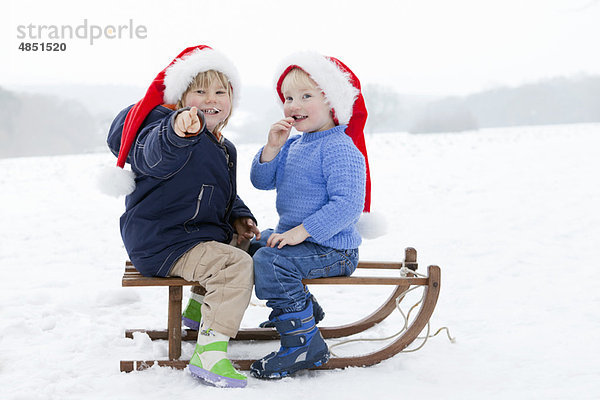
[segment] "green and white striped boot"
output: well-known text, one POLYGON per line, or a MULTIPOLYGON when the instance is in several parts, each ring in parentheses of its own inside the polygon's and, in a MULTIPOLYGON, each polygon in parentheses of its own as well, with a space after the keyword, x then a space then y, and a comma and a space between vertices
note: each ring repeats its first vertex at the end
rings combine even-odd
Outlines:
POLYGON ((208 383, 218 387, 237 388, 244 388, 247 384, 247 377, 236 370, 227 357, 227 349, 229 337, 211 329, 207 330, 203 329, 198 332, 198 339, 194 353, 190 361, 188 368, 192 375, 208 383))
POLYGON ((193 292, 190 294, 190 298, 182 316, 182 321, 185 326, 193 330, 198 330, 199 328, 202 314, 201 313, 201 307, 203 303, 204 296, 193 292))

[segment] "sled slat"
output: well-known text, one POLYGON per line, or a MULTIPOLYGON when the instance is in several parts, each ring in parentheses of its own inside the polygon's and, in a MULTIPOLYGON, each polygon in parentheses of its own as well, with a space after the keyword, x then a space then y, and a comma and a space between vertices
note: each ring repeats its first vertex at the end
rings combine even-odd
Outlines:
MULTIPOLYGON (((333 284, 342 285, 400 285, 404 284, 413 285, 427 285, 427 278, 421 278, 385 277, 368 277, 351 276, 347 277, 333 277, 313 279, 307 279, 303 280, 303 284, 320 285, 329 285, 333 284)), ((145 277, 138 273, 126 273, 123 277, 122 286, 127 287, 162 286, 188 286, 197 285, 197 283, 184 280, 183 278, 175 277, 157 278, 159 277, 145 277)))

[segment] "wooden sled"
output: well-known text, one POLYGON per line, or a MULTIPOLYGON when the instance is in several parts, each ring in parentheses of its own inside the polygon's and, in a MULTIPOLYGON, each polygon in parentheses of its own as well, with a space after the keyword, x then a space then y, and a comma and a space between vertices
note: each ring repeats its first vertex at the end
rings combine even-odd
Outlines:
MULTIPOLYGON (((395 276, 385 277, 354 276, 311 279, 302 280, 305 285, 388 285, 393 287, 393 291, 385 302, 371 314, 355 322, 345 325, 330 327, 318 327, 324 339, 346 337, 369 329, 389 316, 396 307, 396 299, 412 286, 424 286, 424 293, 420 308, 416 316, 409 324, 407 329, 392 342, 375 352, 353 357, 332 357, 327 364, 314 369, 331 369, 368 366, 376 364, 397 354, 413 342, 426 326, 433 312, 439 295, 441 274, 440 268, 434 265, 428 266, 428 277, 418 277, 414 275, 407 277, 400 277, 399 270, 404 266, 415 272, 417 268, 416 249, 406 248, 404 262, 360 262, 358 268, 365 269, 388 270, 395 272, 395 276)), ((132 339, 135 332, 144 332, 153 340, 168 340, 169 360, 120 361, 121 372, 129 372, 148 368, 155 364, 180 369, 185 369, 190 360, 180 360, 182 339, 196 341, 198 332, 188 329, 182 330, 181 322, 183 286, 189 286, 197 284, 177 277, 162 278, 158 277, 144 277, 127 261, 122 282, 122 287, 168 286, 169 293, 168 308, 168 330, 154 330, 134 329, 126 330, 125 336, 132 339)), ((274 328, 242 328, 233 340, 276 340, 280 337, 274 328)), ((232 363, 240 370, 249 370, 253 360, 247 359, 231 359, 232 363)))

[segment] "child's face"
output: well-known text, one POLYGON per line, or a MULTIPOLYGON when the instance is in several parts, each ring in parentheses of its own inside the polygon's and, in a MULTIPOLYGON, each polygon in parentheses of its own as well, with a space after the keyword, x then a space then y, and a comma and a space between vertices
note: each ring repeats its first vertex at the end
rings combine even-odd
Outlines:
POLYGON ((282 92, 285 100, 283 108, 285 117, 291 117, 295 119, 294 126, 298 131, 305 132, 318 132, 327 130, 333 128, 335 125, 331 114, 330 107, 321 91, 315 84, 305 85, 300 85, 289 83, 287 76, 282 83, 282 92))
POLYGON ((225 120, 230 115, 231 109, 231 101, 226 88, 224 88, 218 80, 213 80, 209 88, 196 88, 185 95, 182 101, 183 107, 190 107, 194 106, 204 113, 206 123, 208 130, 212 132, 217 125, 225 120))

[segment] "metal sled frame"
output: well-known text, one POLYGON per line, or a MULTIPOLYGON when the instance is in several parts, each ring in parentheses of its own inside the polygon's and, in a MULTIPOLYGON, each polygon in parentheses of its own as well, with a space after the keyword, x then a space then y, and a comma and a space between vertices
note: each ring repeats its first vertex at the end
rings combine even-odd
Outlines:
MULTIPOLYGON (((302 280, 305 285, 388 285, 393 287, 393 291, 385 302, 371 314, 364 318, 350 324, 331 327, 318 327, 324 339, 346 337, 369 329, 389 316, 396 307, 396 299, 412 286, 424 286, 424 293, 420 308, 416 316, 410 323, 407 329, 392 342, 377 351, 352 357, 333 357, 324 365, 314 369, 333 369, 351 367, 360 367, 374 365, 399 353, 414 341, 427 324, 433 312, 439 295, 441 274, 440 268, 434 265, 428 266, 428 277, 401 277, 398 270, 404 266, 414 271, 417 269, 416 250, 410 247, 405 250, 405 262, 360 262, 357 268, 395 271, 395 277, 379 277, 357 276, 310 279, 302 280)), ((120 361, 120 370, 124 372, 149 368, 155 364, 180 369, 185 369, 190 360, 180 360, 181 353, 182 327, 181 323, 183 286, 191 286, 197 284, 177 277, 162 278, 158 277, 144 277, 127 261, 122 282, 122 287, 168 286, 169 293, 168 308, 168 330, 160 330, 126 329, 125 336, 132 339, 134 332, 144 332, 153 340, 168 340, 169 360, 120 361)), ((274 328, 255 328, 251 329, 241 329, 233 340, 276 340, 280 337, 274 328)), ((231 359, 235 366, 242 370, 249 370, 253 360, 247 359, 231 359)), ((185 329, 183 340, 197 340, 197 331, 185 329)))

